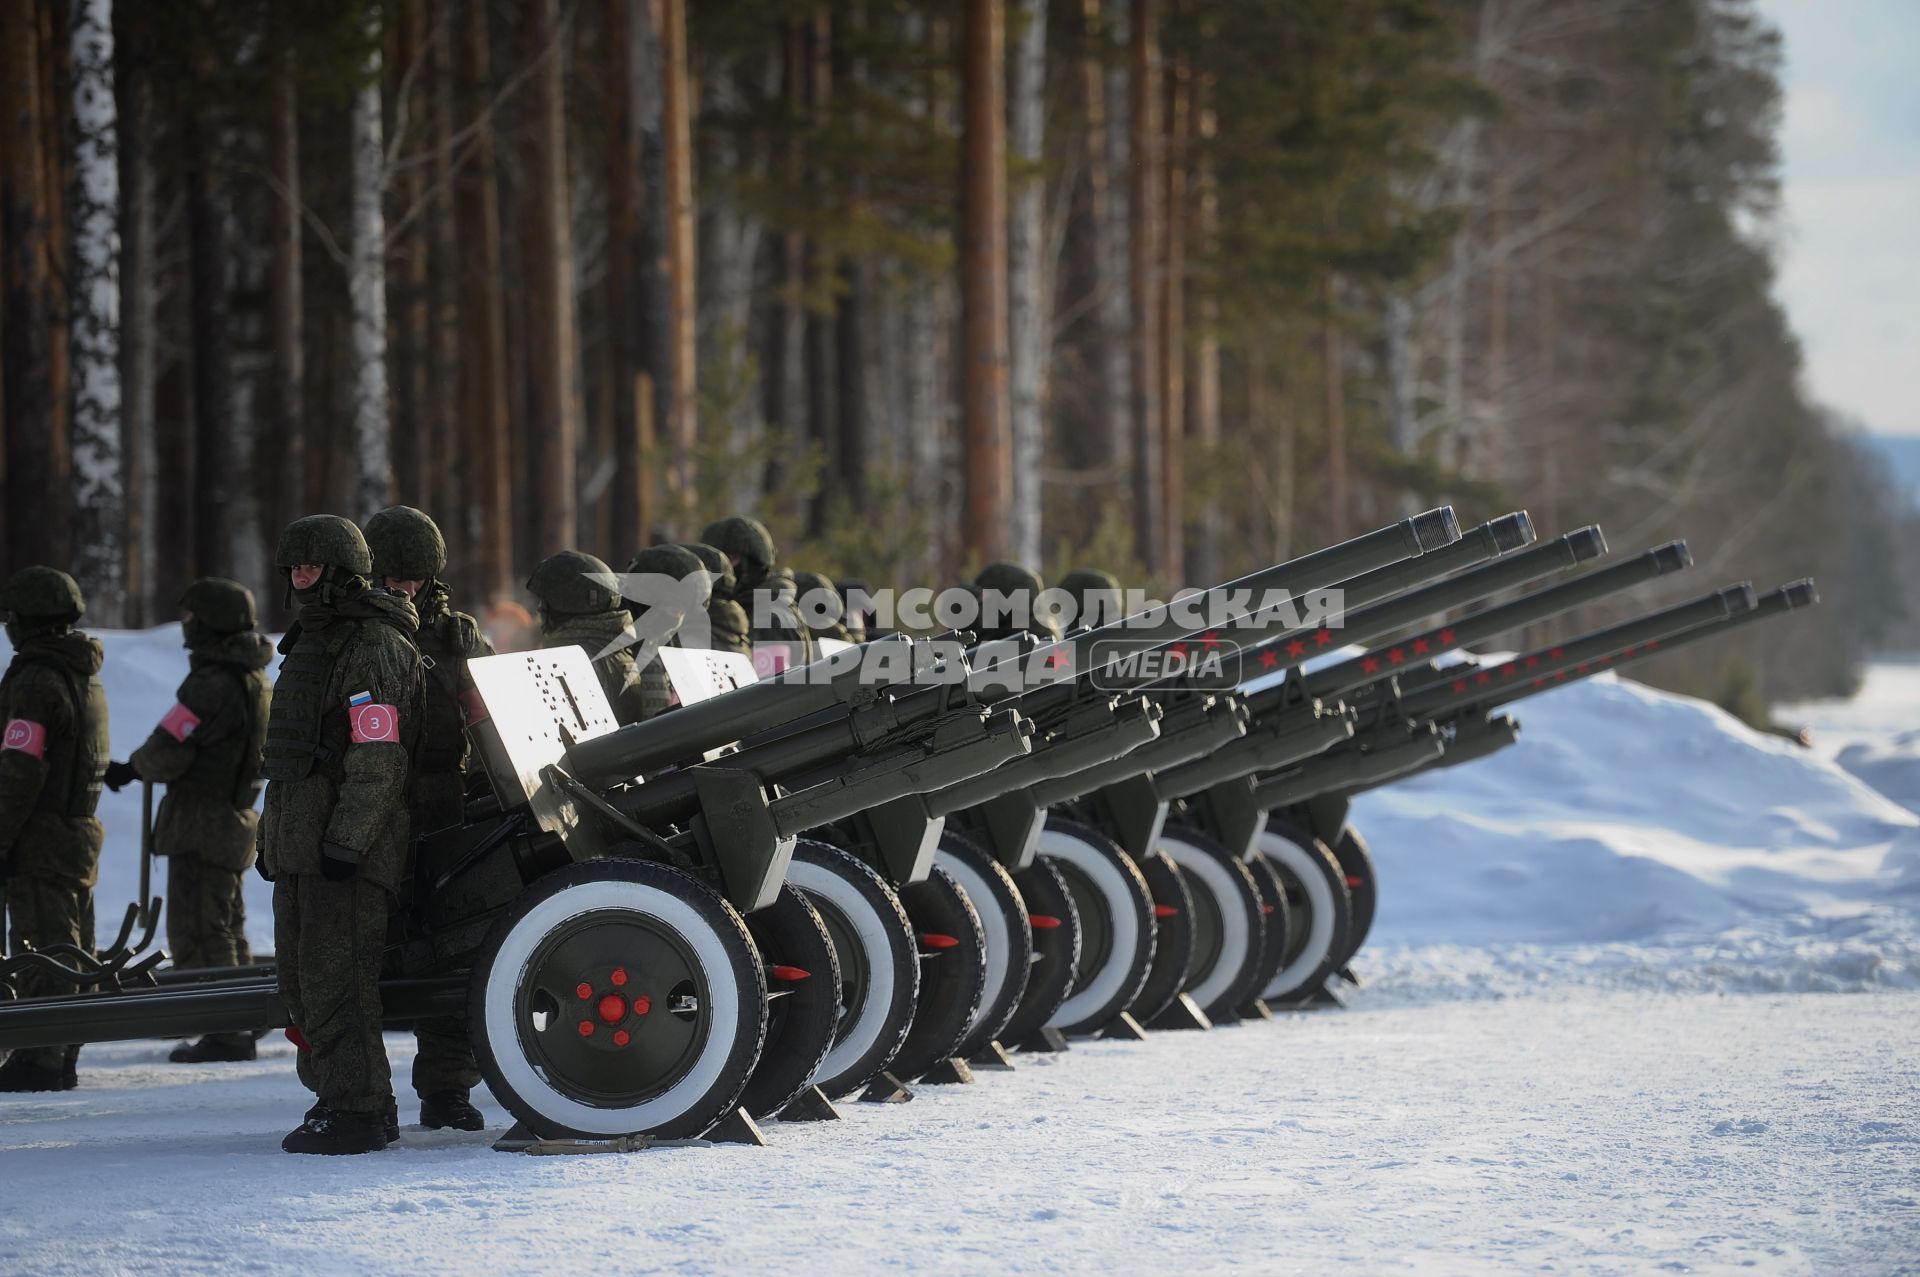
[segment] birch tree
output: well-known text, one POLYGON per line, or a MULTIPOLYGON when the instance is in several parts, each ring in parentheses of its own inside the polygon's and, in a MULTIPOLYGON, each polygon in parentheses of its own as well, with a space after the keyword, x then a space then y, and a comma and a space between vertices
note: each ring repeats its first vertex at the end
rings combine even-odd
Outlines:
POLYGON ((1046 185, 1037 172, 1043 149, 1048 0, 1024 0, 1023 28, 1015 49, 1009 95, 1009 148, 1029 170, 1012 200, 1008 240, 1012 458, 1009 551, 1014 558, 1032 566, 1040 561, 1042 528, 1043 400, 1051 340, 1042 245, 1042 202, 1046 185))
POLYGON ((379 7, 369 5, 362 29, 369 43, 351 110, 352 192, 348 287, 351 316, 350 357, 352 392, 353 449, 356 462, 352 504, 356 517, 363 518, 391 503, 391 482, 385 269, 386 236, 383 204, 385 165, 381 103, 382 56, 378 37, 379 7))
POLYGON ((75 272, 73 314, 73 460, 77 552, 75 570, 100 620, 115 625, 126 623, 126 511, 122 449, 119 353, 119 182, 111 0, 74 0, 71 26, 75 164, 75 188, 72 212, 75 272))

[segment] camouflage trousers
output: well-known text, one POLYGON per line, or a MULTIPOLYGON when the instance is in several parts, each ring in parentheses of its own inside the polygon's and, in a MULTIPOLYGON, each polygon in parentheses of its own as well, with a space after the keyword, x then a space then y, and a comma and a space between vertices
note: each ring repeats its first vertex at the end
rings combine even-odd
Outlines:
POLYGON ((305 1041, 296 1059, 300 1079, 326 1106, 347 1111, 381 1113, 393 1105, 391 1074, 382 1036, 382 1013, 379 982, 388 923, 395 902, 390 892, 359 878, 337 883, 318 874, 283 873, 274 884, 275 949, 280 993, 294 1027, 305 1041))
MULTIPOLYGON (((93 891, 69 879, 17 874, 4 883, 7 919, 10 930, 8 953, 18 953, 25 947, 44 949, 60 944, 74 945, 91 952, 95 942, 93 891)), ((20 997, 47 996, 73 992, 72 987, 46 974, 29 971, 18 977, 20 997)), ((13 1055, 45 1068, 59 1069, 79 1052, 78 1045, 20 1050, 13 1055)))
MULTIPOLYGON (((473 1053, 464 1014, 416 1020, 414 1030, 419 1049, 412 1066, 411 1081, 416 1093, 422 1096, 439 1091, 469 1091, 482 1080, 473 1053)), ((421 771, 413 776, 410 793, 412 829, 419 834, 457 824, 462 820, 464 804, 464 780, 457 771, 421 771)), ((411 907, 415 880, 410 862, 403 890, 406 907, 411 907)))
MULTIPOLYGON (((169 949, 175 968, 213 968, 249 965, 252 952, 245 935, 245 914, 242 890, 243 871, 221 868, 200 857, 177 855, 167 857, 166 927, 169 949)), ((238 1046, 250 1041, 252 1034, 241 1033, 207 1035, 214 1041, 238 1046)))

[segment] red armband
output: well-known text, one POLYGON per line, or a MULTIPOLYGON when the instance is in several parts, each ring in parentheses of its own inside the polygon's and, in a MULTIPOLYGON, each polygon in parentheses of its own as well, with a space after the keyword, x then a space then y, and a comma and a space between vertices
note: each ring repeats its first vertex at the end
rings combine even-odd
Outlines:
POLYGON ((349 740, 354 744, 398 742, 399 716, 396 706, 368 702, 350 708, 351 735, 349 740))
POLYGON ((0 751, 17 750, 44 760, 48 733, 42 724, 27 719, 12 719, 7 722, 0 738, 0 751))
POLYGON ((159 727, 173 737, 176 741, 184 743, 201 722, 200 718, 182 703, 176 703, 160 721, 159 727))

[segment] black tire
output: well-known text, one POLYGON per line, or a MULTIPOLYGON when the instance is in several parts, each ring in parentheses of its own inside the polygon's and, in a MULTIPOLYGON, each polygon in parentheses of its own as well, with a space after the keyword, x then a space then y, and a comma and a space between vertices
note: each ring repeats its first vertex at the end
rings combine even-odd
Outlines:
POLYGON ((1295 924, 1286 949, 1286 961, 1263 985, 1261 996, 1270 1002, 1286 1004, 1315 996, 1343 963, 1351 928, 1351 905, 1340 864, 1324 843, 1285 823, 1271 821, 1255 842, 1261 857, 1281 879, 1295 924))
POLYGON ((768 1025, 760 1057, 739 1103, 755 1118, 776 1115, 809 1086, 833 1044, 841 1009, 841 978, 832 940, 819 913, 801 889, 787 882, 773 904, 744 918, 762 959, 768 986, 768 1025))
POLYGON ((1154 903, 1146 881, 1134 859, 1110 839, 1091 827, 1057 816, 1049 816, 1042 834, 1038 854, 1051 861, 1066 883, 1080 921, 1081 941, 1072 989, 1046 1023, 1068 1034, 1089 1034, 1105 1027, 1134 1001, 1147 978, 1154 957, 1154 903))
POLYGON ((961 1058, 971 1057, 997 1038, 1016 1010, 1027 983, 1033 950, 1033 936, 1026 905, 1009 872, 981 847, 956 832, 943 833, 934 864, 949 873, 966 893, 979 916, 986 941, 986 978, 980 1004, 955 1052, 961 1058))
POLYGON ((1293 922, 1288 899, 1282 879, 1273 865, 1263 856, 1256 855, 1246 862, 1260 896, 1263 919, 1261 953, 1248 1002, 1241 1010, 1251 1013, 1253 1000, 1263 996, 1262 992, 1284 966, 1289 949, 1293 922))
POLYGON ((1031 865, 1013 876, 1032 918, 1034 951, 1027 987, 1018 1008, 1002 1032, 1003 1045, 1014 1049, 1029 1039, 1048 1023, 1073 988, 1082 942, 1081 918, 1065 880, 1051 860, 1037 855, 1031 865))
POLYGON ((799 839, 786 880, 802 890, 819 913, 833 941, 841 983, 840 1016, 829 1052, 812 1081, 831 1098, 840 1098, 864 1086, 889 1063, 906 1038, 914 1015, 920 977, 914 930, 897 895, 878 874, 852 854, 820 841, 799 839))
POLYGON ((1147 978, 1133 1004, 1127 1008, 1139 1023, 1146 1026, 1170 1008, 1183 990, 1193 960, 1195 944, 1194 907, 1191 892, 1175 862, 1162 850, 1137 862, 1154 900, 1155 944, 1153 960, 1147 978))
POLYGON ((1341 866, 1352 902, 1353 922, 1347 944, 1336 970, 1346 967, 1368 938, 1375 917, 1378 899, 1376 869, 1367 843, 1351 825, 1344 825, 1339 836, 1331 845, 1331 850, 1341 866))
POLYGON ((978 912, 953 876, 936 865, 925 881, 908 885, 899 894, 920 942, 920 989, 911 1027, 890 1067, 901 1080, 912 1080, 956 1053, 979 1009, 987 979, 986 939, 978 912))
POLYGON ((1265 923, 1258 888, 1245 863, 1215 839, 1186 826, 1169 826, 1162 834, 1161 847, 1178 865, 1193 896, 1196 944, 1194 959, 1184 989, 1212 1020, 1230 1022, 1254 993, 1265 923))
POLYGON ((480 1071, 494 1097, 539 1137, 603 1137, 631 1134, 680 1139, 699 1135, 737 1104, 757 1060, 767 1024, 762 965, 740 915, 712 889, 673 867, 635 861, 602 859, 568 865, 543 876, 517 898, 482 943, 469 978, 468 1024, 480 1071))

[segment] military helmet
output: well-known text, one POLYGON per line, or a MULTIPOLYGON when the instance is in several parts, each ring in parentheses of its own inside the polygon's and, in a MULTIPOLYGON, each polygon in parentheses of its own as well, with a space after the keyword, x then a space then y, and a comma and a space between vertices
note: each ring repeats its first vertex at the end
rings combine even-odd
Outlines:
POLYGON ((0 588, 0 608, 13 618, 28 621, 58 621, 71 622, 78 619, 85 611, 85 601, 77 582, 67 573, 48 566, 34 565, 20 570, 0 588))
POLYGON ((276 567, 287 569, 306 564, 337 568, 358 576, 371 577, 373 572, 372 558, 365 537, 353 522, 339 515, 321 514, 303 517, 287 525, 280 536, 275 559, 276 567))
POLYGON ((206 577, 195 581, 186 588, 179 600, 179 606, 200 625, 217 634, 230 634, 252 629, 256 624, 255 600, 250 590, 239 583, 222 577, 206 577))
POLYGON ((717 547, 705 542, 686 543, 684 547, 698 559, 707 571, 715 575, 714 592, 722 596, 730 596, 736 588, 737 583, 731 562, 727 555, 717 547))
POLYGON ((808 571, 793 573, 796 596, 803 599, 813 591, 823 591, 833 601, 829 619, 833 621, 843 621, 845 617, 845 607, 844 600, 834 582, 824 574, 808 571))
POLYGON ((526 587, 541 603, 547 612, 558 615, 584 615, 611 611, 620 605, 613 572, 603 560, 582 551, 565 550, 548 557, 537 566, 526 582, 526 587))
POLYGON ((775 545, 768 529, 759 520, 746 516, 732 516, 710 523, 701 535, 701 541, 712 545, 745 565, 750 565, 755 571, 737 574, 744 578, 762 576, 772 568, 777 558, 775 545))
POLYGON ((976 575, 973 584, 977 590, 985 591, 990 590, 1010 595, 1023 591, 1027 592, 1030 599, 1042 592, 1045 587, 1039 575, 1021 565, 1005 561, 998 561, 988 565, 976 575))
MULTIPOLYGON (((699 605, 703 610, 710 601, 712 592, 711 581, 705 565, 698 556, 684 546, 675 544, 660 544, 641 550, 629 563, 626 570, 630 574, 656 574, 680 581, 699 572, 704 583, 700 592, 699 605)), ((646 606, 651 600, 628 595, 629 600, 646 606)))
POLYGON ((1093 569, 1077 569, 1066 574, 1058 583, 1058 588, 1070 595, 1075 603, 1074 626, 1096 626, 1120 619, 1124 606, 1119 579, 1109 573, 1093 569), (1106 594, 1113 596, 1105 600, 1094 596, 1106 594))
POLYGON ((365 524, 365 537, 372 555, 374 575, 404 581, 423 581, 439 577, 445 570, 447 559, 446 542, 435 521, 421 510, 405 505, 388 507, 374 514, 365 524))

